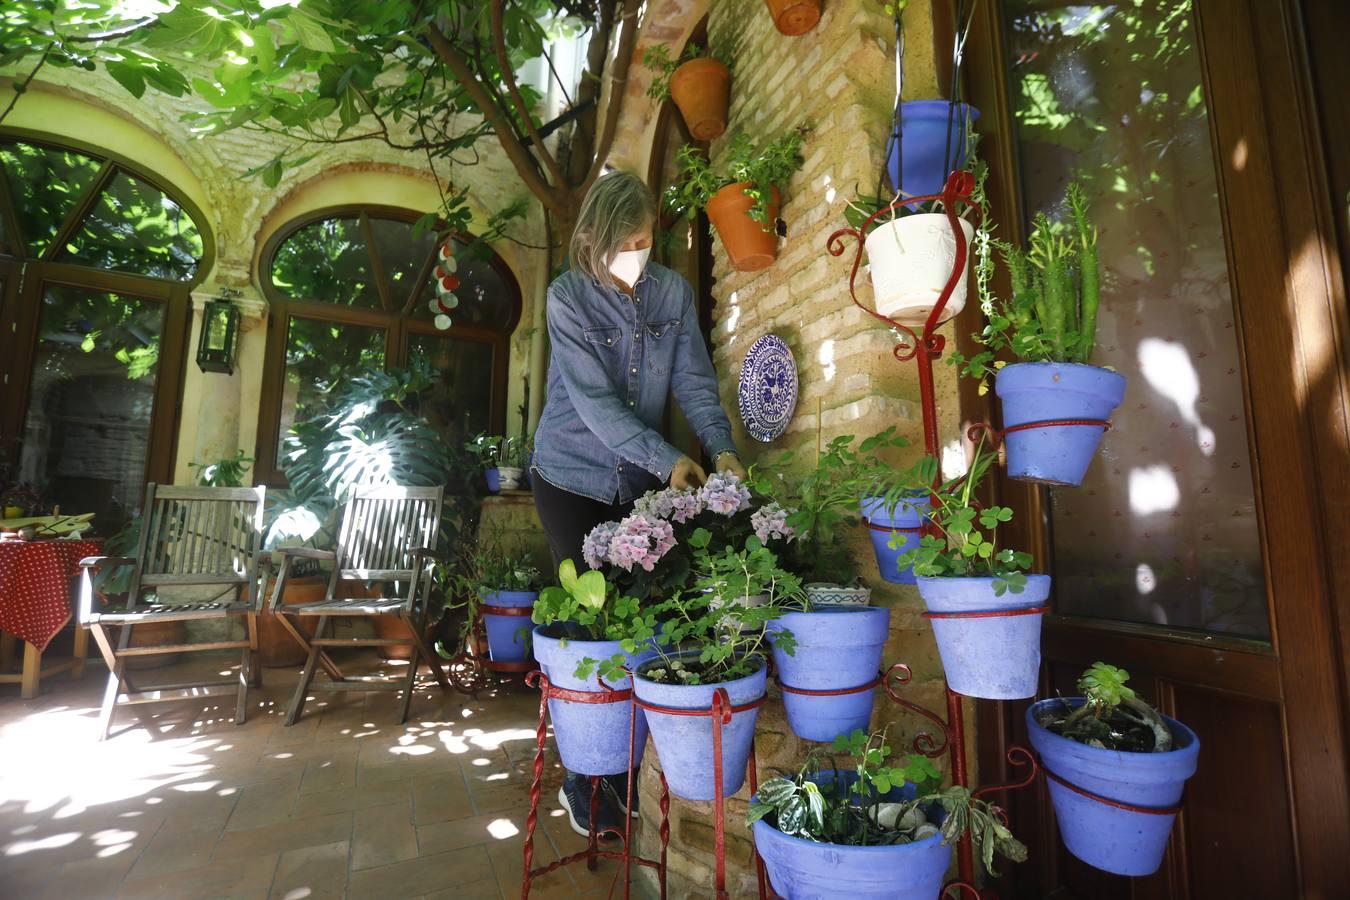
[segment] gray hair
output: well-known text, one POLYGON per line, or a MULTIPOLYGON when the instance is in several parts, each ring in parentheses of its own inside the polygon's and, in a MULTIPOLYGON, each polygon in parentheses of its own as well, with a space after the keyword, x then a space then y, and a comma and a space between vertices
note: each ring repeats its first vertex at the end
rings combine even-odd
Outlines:
POLYGON ((633 173, 619 170, 607 173, 596 180, 588 191, 582 203, 570 244, 570 259, 572 267, 607 286, 616 287, 617 283, 609 270, 611 259, 625 241, 648 225, 655 222, 657 211, 655 199, 645 183, 633 173))

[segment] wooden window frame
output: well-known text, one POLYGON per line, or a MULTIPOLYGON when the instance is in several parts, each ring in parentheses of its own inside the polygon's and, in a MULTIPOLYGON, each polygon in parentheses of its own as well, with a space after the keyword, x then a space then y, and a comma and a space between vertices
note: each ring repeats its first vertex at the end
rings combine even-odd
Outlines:
MULTIPOLYGON (((487 260, 506 285, 511 295, 511 315, 502 329, 454 324, 447 330, 436 329, 433 320, 414 318, 412 313, 435 263, 435 249, 419 269, 407 298, 390 297, 370 222, 372 218, 414 223, 421 214, 400 207, 372 204, 350 204, 313 210, 286 223, 268 238, 261 252, 258 277, 269 308, 263 376, 261 384, 254 471, 256 483, 283 488, 288 485, 276 458, 285 386, 285 353, 291 317, 371 328, 384 331, 384 363, 386 370, 406 366, 410 338, 415 335, 430 335, 491 345, 493 360, 490 407, 490 428, 498 434, 505 429, 510 341, 522 315, 522 293, 515 275, 496 252, 487 260), (380 300, 381 309, 367 309, 314 300, 295 300, 273 283, 272 272, 276 251, 290 238, 309 225, 334 218, 356 218, 360 222, 380 300)), ((472 236, 457 233, 452 237, 465 244, 472 236)))
POLYGON ((192 314, 191 292, 215 265, 215 241, 209 220, 192 200, 129 158, 88 142, 27 129, 0 127, 0 143, 27 143, 51 149, 77 151, 101 163, 99 171, 62 220, 52 241, 39 257, 31 257, 9 189, 8 177, 0 177, 0 210, 17 254, 0 253, 0 263, 5 275, 5 291, 0 310, 0 377, 7 402, 0 408, 0 449, 14 453, 20 444, 27 415, 44 286, 53 284, 96 292, 114 293, 162 303, 165 308, 155 386, 155 404, 150 429, 144 480, 170 483, 173 479, 192 314), (202 240, 202 255, 191 278, 179 281, 54 260, 119 170, 151 186, 173 200, 192 220, 202 240))

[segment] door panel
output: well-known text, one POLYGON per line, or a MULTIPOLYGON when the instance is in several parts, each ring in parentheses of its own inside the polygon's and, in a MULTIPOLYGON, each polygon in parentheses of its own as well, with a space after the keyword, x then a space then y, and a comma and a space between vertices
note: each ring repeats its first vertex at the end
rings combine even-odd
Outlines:
MULTIPOLYGON (((1039 566, 1056 577, 1055 611, 1044 628, 1042 696, 1073 692, 1077 673, 1097 659, 1125 667, 1142 694, 1198 731, 1203 750, 1163 866, 1151 878, 1127 879, 1097 873, 1068 856, 1055 832, 1044 784, 1009 799, 1014 828, 1031 846, 1032 860, 1011 870, 1007 892, 1018 897, 1340 897, 1350 879, 1350 793, 1347 788, 1346 720, 1332 610, 1350 608, 1330 574, 1347 549, 1342 485, 1350 456, 1344 434, 1350 369, 1343 287, 1335 278, 1335 215, 1320 161, 1315 106, 1307 83, 1300 6, 1317 0, 1203 0, 1083 5, 1053 0, 1007 0, 982 7, 976 26, 969 95, 983 111, 981 151, 990 165, 989 195, 1001 237, 1021 241, 1037 202, 1056 194, 1064 174, 1093 144, 1113 144, 1144 181, 1112 180, 1099 201, 1102 245, 1114 255, 1114 323, 1100 335, 1107 363, 1133 368, 1126 403, 1083 490, 1051 490, 1003 481, 998 499, 1025 512, 1017 543, 1036 550, 1039 566), (1162 16, 1117 51, 1126 76, 1110 78, 1110 52, 1047 70, 1030 123, 1041 146, 1022 140, 1017 69, 1053 63, 1010 31, 1009 16, 1110 16, 1115 8, 1123 16, 1162 16), (1208 110, 1199 134, 1185 116, 1149 137, 1140 122, 1160 91, 1173 92, 1187 88, 1182 112, 1208 110), (1164 54, 1189 53, 1191 69, 1175 57, 1140 83, 1159 51, 1147 42, 1168 41, 1164 54), (1065 109, 1090 111, 1101 128, 1074 135, 1065 109), (1108 358, 1135 328, 1131 357, 1108 358), (1169 265, 1182 275, 1156 291, 1169 265), (1207 156, 1210 172, 1197 171, 1195 154, 1207 156), (1145 303, 1161 296, 1170 301, 1158 310, 1145 303)), ((1024 736, 1024 704, 979 704, 981 781, 1004 781, 1003 749, 1024 736)), ((964 392, 969 419, 994 417, 997 405, 964 392)), ((957 327, 958 341, 981 326, 975 309, 957 327)), ((1064 25, 1051 22, 1043 36, 1062 41, 1064 25)))

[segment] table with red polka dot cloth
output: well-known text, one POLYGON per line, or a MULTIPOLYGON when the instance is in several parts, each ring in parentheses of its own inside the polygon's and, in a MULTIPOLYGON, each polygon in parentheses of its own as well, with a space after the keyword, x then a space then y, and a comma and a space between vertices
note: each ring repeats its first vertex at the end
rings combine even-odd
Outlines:
POLYGON ((69 621, 72 611, 70 581, 78 572, 78 562, 85 557, 99 555, 102 551, 100 542, 83 540, 0 541, 0 630, 28 642, 41 652, 69 621))

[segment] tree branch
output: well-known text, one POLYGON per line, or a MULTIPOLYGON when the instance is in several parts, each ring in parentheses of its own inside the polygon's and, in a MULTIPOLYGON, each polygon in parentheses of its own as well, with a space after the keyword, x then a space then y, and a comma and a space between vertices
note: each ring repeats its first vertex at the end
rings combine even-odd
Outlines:
POLYGON ((12 80, 11 85, 14 95, 8 104, 0 115, 1 124, 13 109, 19 99, 25 92, 38 73, 44 65, 55 46, 55 43, 49 43, 36 64, 21 84, 17 79, 12 80))
POLYGON ((541 159, 554 184, 566 188, 566 180, 556 161, 546 147, 533 122, 532 114, 521 93, 511 68, 509 57, 505 45, 503 15, 505 0, 492 0, 490 9, 491 31, 495 53, 505 86, 524 124, 533 146, 541 159))
POLYGON ((505 112, 479 80, 463 55, 435 26, 427 29, 428 38, 436 52, 467 94, 479 108, 498 137, 503 150, 526 185, 545 206, 563 216, 571 212, 560 191, 548 184, 537 168, 535 159, 519 141, 505 112))
POLYGON ((158 22, 158 16, 149 16, 135 22, 116 28, 105 31, 82 35, 73 35, 61 36, 62 43, 96 43, 124 37, 158 22))
POLYGON ((577 187, 584 192, 599 175, 612 145, 623 103, 623 93, 634 53, 639 25, 638 16, 641 0, 624 0, 623 21, 619 38, 619 44, 610 80, 611 84, 609 106, 606 112, 604 126, 594 151, 594 161, 583 184, 577 187))

